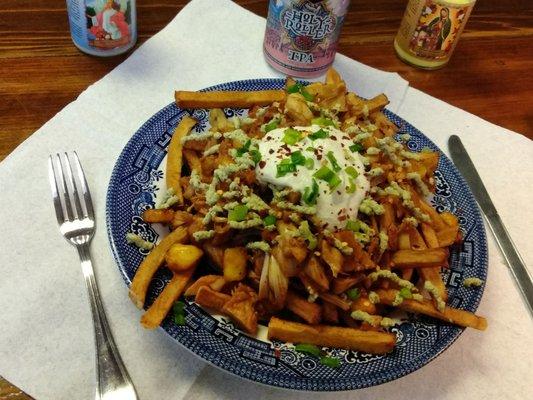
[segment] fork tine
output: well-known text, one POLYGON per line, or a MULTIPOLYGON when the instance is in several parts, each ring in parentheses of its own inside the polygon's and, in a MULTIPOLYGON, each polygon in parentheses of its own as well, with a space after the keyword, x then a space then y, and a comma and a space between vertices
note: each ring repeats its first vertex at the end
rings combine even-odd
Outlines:
POLYGON ((65 179, 65 175, 63 171, 63 168, 60 155, 56 153, 56 163, 60 186, 61 192, 59 193, 63 195, 66 216, 65 220, 72 221, 73 219, 73 212, 70 197, 68 190, 67 183, 65 179))
POLYGON ((61 204, 61 200, 59 195, 59 191, 55 174, 55 169, 53 163, 52 155, 50 155, 48 161, 48 169, 49 181, 52 193, 53 201, 57 220, 59 224, 63 223, 65 220, 63 210, 63 208, 61 204))
POLYGON ((85 176, 84 172, 78 157, 77 153, 73 150, 72 154, 81 186, 82 193, 85 201, 85 205, 87 212, 87 214, 90 219, 94 219, 94 212, 90 193, 85 176))
POLYGON ((67 177, 69 181, 72 188, 72 196, 74 201, 75 215, 77 218, 82 219, 82 217, 86 216, 83 211, 82 206, 80 202, 80 197, 78 193, 76 181, 74 177, 72 168, 68 154, 65 151, 64 156, 66 167, 67 177))

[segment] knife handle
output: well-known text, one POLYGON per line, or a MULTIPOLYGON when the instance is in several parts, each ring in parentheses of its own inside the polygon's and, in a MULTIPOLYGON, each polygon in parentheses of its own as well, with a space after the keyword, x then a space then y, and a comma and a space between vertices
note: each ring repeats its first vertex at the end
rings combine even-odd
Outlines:
POLYGON ((509 268, 514 277, 519 289, 522 293, 531 316, 533 316, 533 280, 526 266, 499 215, 497 214, 491 216, 491 219, 487 218, 488 224, 502 253, 509 268))

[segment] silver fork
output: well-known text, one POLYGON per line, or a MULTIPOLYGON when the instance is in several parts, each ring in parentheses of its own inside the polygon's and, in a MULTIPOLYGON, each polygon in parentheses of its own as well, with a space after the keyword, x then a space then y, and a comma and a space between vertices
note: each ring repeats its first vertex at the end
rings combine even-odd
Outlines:
POLYGON ((95 220, 91 197, 83 171, 76 152, 51 155, 48 160, 49 178, 57 220, 59 225, 59 230, 68 242, 76 247, 80 258, 82 270, 89 295, 95 333, 97 383, 95 400, 136 400, 137 396, 133 385, 114 341, 105 313, 95 278, 90 255, 89 246, 95 230, 95 220))

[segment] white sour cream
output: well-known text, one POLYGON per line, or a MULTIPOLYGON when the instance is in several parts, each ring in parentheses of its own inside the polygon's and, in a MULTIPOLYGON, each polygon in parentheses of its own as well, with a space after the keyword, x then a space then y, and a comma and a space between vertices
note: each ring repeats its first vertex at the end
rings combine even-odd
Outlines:
POLYGON ((316 124, 309 127, 294 127, 301 132, 302 139, 292 145, 283 142, 286 128, 275 129, 267 133, 259 143, 258 147, 261 154, 261 161, 256 168, 256 176, 259 182, 266 185, 273 185, 279 189, 290 188, 303 194, 306 188, 312 186, 313 175, 323 166, 334 169, 326 154, 331 151, 340 169, 336 174, 342 181, 335 189, 331 190, 327 181, 315 178, 319 188, 317 203, 317 217, 323 222, 324 226, 330 229, 340 229, 344 228, 348 219, 356 219, 360 204, 369 190, 369 181, 366 177, 363 163, 360 154, 351 152, 348 148, 355 143, 348 135, 333 127, 321 127, 316 124), (290 172, 283 176, 277 176, 277 167, 283 159, 290 158, 292 153, 300 151, 304 156, 313 160, 314 166, 310 169, 302 165, 298 165, 296 172, 290 172), (308 137, 308 133, 315 133, 321 129, 325 130, 329 137, 312 140, 308 137), (358 174, 354 180, 346 171, 346 167, 354 167, 358 174), (351 180, 356 185, 354 193, 349 193, 351 180), (308 148, 313 147, 313 152, 308 148))

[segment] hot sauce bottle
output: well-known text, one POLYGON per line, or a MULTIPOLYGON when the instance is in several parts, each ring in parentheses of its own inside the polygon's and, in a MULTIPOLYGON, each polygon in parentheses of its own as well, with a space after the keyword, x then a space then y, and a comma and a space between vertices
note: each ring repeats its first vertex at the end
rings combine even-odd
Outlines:
POLYGON ((418 67, 428 69, 436 69, 444 66, 449 60, 455 48, 472 10, 476 0, 409 0, 400 28, 394 41, 394 46, 397 54, 403 61, 418 67))

